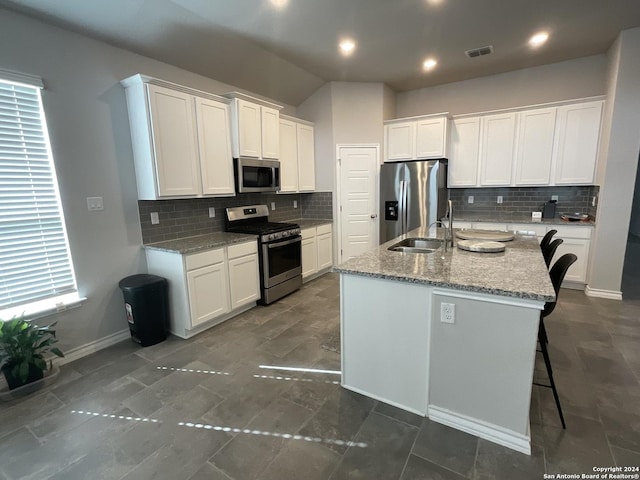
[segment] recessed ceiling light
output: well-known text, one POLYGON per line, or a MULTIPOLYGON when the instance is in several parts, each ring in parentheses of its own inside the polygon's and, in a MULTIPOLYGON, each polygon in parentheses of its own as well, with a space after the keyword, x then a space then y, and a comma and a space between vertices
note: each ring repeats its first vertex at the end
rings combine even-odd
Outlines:
POLYGON ((274 7, 279 8, 283 8, 288 4, 288 0, 270 0, 270 2, 274 7))
POLYGON ((444 0, 426 0, 426 3, 431 6, 438 6, 443 3, 444 3, 444 0))
POLYGON ((423 63, 423 68, 425 71, 429 71, 435 68, 436 67, 438 62, 433 58, 427 58, 423 63))
POLYGON ((536 48, 541 46, 542 45, 547 41, 549 37, 549 33, 542 31, 544 32, 539 32, 534 35, 529 39, 529 43, 532 47, 536 48))
POLYGON ((343 55, 348 56, 352 54, 355 49, 356 45, 354 41, 351 39, 344 39, 339 43, 339 47, 343 55))

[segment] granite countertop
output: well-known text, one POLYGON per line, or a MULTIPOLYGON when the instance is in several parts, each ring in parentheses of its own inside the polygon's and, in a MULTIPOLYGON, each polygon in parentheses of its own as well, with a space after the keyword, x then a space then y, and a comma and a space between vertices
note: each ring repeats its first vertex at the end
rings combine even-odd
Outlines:
POLYGON ((517 235, 513 241, 505 242, 506 250, 500 253, 478 253, 460 250, 456 246, 445 253, 443 247, 430 254, 403 253, 386 250, 389 246, 407 237, 443 238, 442 228, 434 229, 419 228, 345 262, 334 268, 334 272, 360 275, 430 285, 459 290, 542 301, 554 301, 555 293, 545 263, 535 236, 517 235))
POLYGON ((243 234, 226 232, 215 232, 213 233, 152 243, 143 245, 144 248, 173 252, 183 254, 193 253, 209 249, 219 248, 233 244, 246 242, 257 239, 256 235, 243 234))
POLYGON ((531 220, 531 215, 513 215, 515 214, 505 215, 498 214, 492 215, 472 215, 455 215, 454 211, 454 221, 479 222, 513 223, 537 224, 558 225, 581 226, 595 226, 595 222, 590 216, 590 220, 584 221, 567 221, 558 217, 541 219, 541 222, 535 222, 531 220))
POLYGON ((316 227, 316 226, 328 224, 332 224, 333 222, 332 220, 322 219, 295 219, 290 221, 291 223, 295 223, 299 224, 301 229, 316 227))

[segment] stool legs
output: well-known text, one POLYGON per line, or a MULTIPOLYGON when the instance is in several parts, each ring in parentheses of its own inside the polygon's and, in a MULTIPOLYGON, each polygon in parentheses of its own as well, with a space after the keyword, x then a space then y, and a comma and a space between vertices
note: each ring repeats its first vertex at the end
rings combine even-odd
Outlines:
POLYGON ((543 323, 542 322, 538 333, 538 337, 548 376, 550 381, 550 385, 541 385, 546 387, 550 387, 552 390, 562 425, 563 429, 566 429, 566 426, 560 402, 558 394, 553 376, 552 369, 547 347, 547 338, 543 323))

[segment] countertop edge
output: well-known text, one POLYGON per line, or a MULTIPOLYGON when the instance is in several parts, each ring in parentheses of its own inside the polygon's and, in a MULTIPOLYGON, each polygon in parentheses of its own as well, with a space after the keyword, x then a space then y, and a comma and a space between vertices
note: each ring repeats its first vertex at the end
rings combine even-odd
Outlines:
POLYGON ((218 248, 223 248, 230 245, 248 242, 253 240, 257 240, 258 236, 256 235, 231 233, 227 232, 217 232, 214 234, 208 234, 179 238, 178 239, 151 243, 142 245, 143 249, 153 250, 181 254, 187 254, 200 252, 206 250, 210 250, 218 248), (203 242, 192 246, 182 247, 172 247, 164 244, 171 242, 184 242, 195 241, 199 239, 203 242), (224 236, 222 238, 211 239, 212 235, 224 236))

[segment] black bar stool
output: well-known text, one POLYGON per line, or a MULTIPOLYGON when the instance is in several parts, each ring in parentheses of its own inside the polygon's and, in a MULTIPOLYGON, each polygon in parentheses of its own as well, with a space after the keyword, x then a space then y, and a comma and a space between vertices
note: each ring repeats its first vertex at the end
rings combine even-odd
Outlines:
POLYGON ((544 250, 550 243, 552 238, 557 232, 557 230, 553 229, 547 232, 544 236, 540 243, 540 247, 544 252, 544 250))
POLYGON ((557 239, 549 243, 546 247, 542 249, 542 252, 547 268, 549 268, 552 259, 559 245, 563 243, 563 239, 557 239))
POLYGON ((550 270, 550 276, 556 295, 556 300, 552 302, 546 302, 543 310, 541 311, 538 335, 538 339, 549 379, 550 385, 534 383, 536 385, 547 387, 552 389, 555 401, 563 428, 566 429, 566 426, 555 383, 553 376, 551 364, 547 347, 547 336, 543 321, 544 317, 552 313, 557 303, 561 284, 569 267, 577 260, 577 255, 568 253, 559 258, 550 270))

